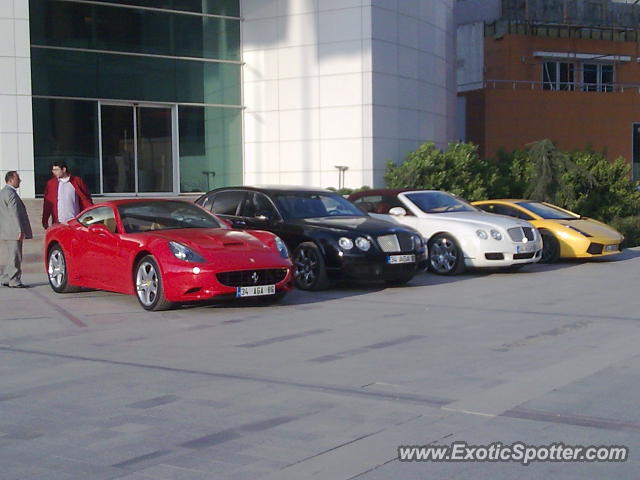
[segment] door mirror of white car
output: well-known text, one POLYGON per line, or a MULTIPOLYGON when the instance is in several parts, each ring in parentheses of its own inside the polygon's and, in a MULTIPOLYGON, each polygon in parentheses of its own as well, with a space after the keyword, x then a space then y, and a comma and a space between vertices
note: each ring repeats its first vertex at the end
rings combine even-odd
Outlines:
POLYGON ((394 207, 389 210, 389 214, 395 216, 405 216, 407 212, 406 211, 403 207, 394 207))

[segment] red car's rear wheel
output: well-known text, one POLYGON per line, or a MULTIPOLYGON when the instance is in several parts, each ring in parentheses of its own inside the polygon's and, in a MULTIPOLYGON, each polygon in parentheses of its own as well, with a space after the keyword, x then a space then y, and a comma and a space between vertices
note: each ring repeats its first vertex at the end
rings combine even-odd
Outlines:
POLYGON ((71 293, 79 291, 78 287, 69 284, 68 279, 68 269, 66 259, 63 250, 59 245, 56 245, 50 249, 48 256, 47 271, 49 283, 52 289, 57 293, 71 293))

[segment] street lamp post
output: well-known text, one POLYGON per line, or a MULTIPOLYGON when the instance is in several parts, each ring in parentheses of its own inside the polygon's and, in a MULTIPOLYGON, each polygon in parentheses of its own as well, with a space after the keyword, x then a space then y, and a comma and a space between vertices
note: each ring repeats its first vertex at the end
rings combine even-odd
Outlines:
POLYGON ((346 166, 336 165, 335 168, 338 169, 339 176, 338 189, 342 189, 344 186, 345 171, 350 167, 346 166))

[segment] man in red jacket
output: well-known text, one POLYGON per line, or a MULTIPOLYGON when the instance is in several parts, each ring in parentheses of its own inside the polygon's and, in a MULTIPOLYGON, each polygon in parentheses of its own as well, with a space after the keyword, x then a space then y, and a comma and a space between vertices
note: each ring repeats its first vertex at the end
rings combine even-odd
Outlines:
POLYGON ((45 229, 50 225, 48 223, 51 216, 52 224, 59 223, 66 223, 77 215, 81 211, 93 204, 90 192, 81 177, 69 174, 67 165, 61 162, 54 162, 51 169, 53 176, 46 184, 44 192, 44 199, 42 220, 42 224, 45 229))

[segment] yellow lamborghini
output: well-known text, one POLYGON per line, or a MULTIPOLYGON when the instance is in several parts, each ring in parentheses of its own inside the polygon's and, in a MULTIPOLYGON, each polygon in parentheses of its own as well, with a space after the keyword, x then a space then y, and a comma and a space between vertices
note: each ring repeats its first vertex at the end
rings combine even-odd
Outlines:
POLYGON ((474 206, 490 213, 509 216, 527 220, 539 230, 543 240, 543 249, 541 263, 551 263, 556 261, 560 258, 589 258, 615 254, 621 252, 621 244, 625 238, 619 232, 605 224, 590 218, 582 217, 572 212, 548 203, 519 199, 503 199, 473 202, 474 206))

